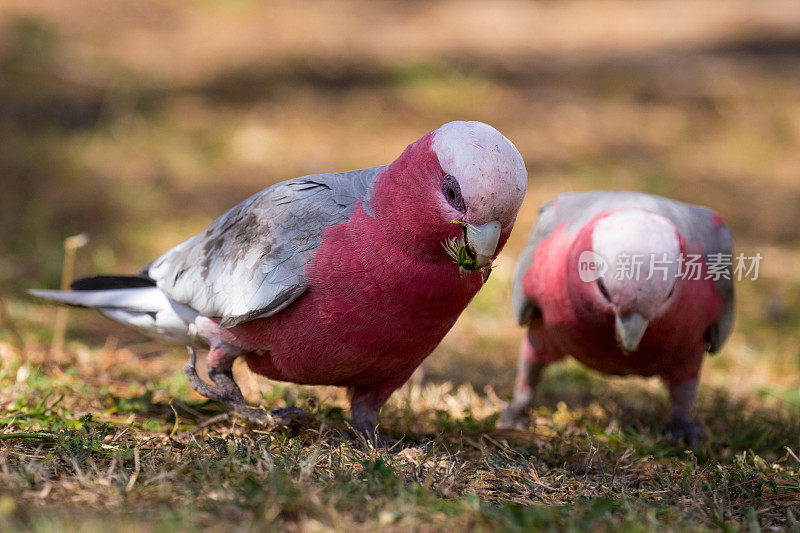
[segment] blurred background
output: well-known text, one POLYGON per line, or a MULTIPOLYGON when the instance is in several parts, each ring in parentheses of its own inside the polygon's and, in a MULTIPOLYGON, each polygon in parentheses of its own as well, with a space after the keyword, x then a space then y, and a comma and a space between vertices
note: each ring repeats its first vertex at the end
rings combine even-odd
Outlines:
MULTIPOLYGON (((58 287, 65 236, 85 232, 92 240, 79 252, 76 275, 130 272, 199 230, 240 200, 278 181, 310 173, 361 168, 391 162, 411 141, 453 119, 484 120, 515 142, 529 167, 529 191, 514 233, 490 281, 425 367, 425 378, 494 386, 501 396, 509 395, 521 331, 509 311, 509 284, 516 257, 534 221, 538 205, 559 192, 596 189, 635 189, 707 205, 722 214, 735 234, 737 251, 764 256, 758 280, 738 282, 739 305, 736 330, 722 354, 712 358, 704 373, 703 384, 800 406, 800 7, 795 0, 739 0, 409 1, 87 0, 3 0, 0 7, 0 293, 7 309, 0 340, 9 340, 11 323, 30 346, 48 342, 55 310, 23 295, 25 287, 58 287)), ((145 357, 162 349, 92 313, 71 312, 68 350, 125 345, 127 358, 145 357)), ((164 371, 179 372, 180 350, 164 371)))

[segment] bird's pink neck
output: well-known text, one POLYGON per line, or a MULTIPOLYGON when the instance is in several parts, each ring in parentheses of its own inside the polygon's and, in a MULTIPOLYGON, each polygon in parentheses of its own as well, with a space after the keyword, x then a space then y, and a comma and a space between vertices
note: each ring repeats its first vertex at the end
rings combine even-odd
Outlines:
MULTIPOLYGON (((439 263, 451 263, 452 259, 445 253, 442 244, 447 239, 460 236, 462 232, 461 226, 452 220, 461 220, 463 216, 449 217, 444 214, 437 199, 441 197, 441 182, 444 174, 437 156, 431 147, 432 132, 407 147, 401 156, 377 175, 374 182, 369 202, 372 215, 379 223, 378 227, 382 230, 384 239, 399 251, 415 254, 427 261, 439 263)), ((496 251, 501 251, 511 231, 511 226, 503 229, 496 251)))
POLYGON ((428 134, 408 147, 398 159, 384 169, 375 179, 370 200, 370 209, 385 242, 401 253, 417 255, 430 262, 446 262, 451 260, 444 252, 442 243, 445 239, 458 236, 461 231, 460 227, 445 220, 433 201, 440 194, 439 190, 443 173, 436 155, 430 148, 432 134, 428 134))

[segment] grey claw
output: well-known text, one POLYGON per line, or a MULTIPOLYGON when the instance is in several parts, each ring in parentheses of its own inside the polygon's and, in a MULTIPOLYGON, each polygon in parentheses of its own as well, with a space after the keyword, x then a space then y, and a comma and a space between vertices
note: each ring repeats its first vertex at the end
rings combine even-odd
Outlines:
POLYGON ((266 426, 268 423, 268 417, 267 413, 260 409, 249 407, 234 407, 235 412, 245 420, 255 425, 262 426, 266 426))
POLYGON ((272 425, 296 426, 304 422, 307 417, 304 411, 296 407, 287 407, 289 408, 271 409, 266 415, 266 417, 272 425))

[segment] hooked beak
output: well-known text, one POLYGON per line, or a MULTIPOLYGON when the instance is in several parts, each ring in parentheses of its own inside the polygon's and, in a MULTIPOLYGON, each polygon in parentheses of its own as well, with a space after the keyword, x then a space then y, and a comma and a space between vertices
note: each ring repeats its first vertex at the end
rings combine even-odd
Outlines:
POLYGON ((628 355, 636 351, 648 325, 648 320, 638 313, 634 313, 624 317, 615 314, 615 330, 616 338, 624 354, 628 355))
POLYGON ((475 257, 475 261, 476 269, 480 269, 491 263, 498 243, 501 231, 501 226, 500 222, 495 220, 480 226, 466 225, 465 232, 465 243, 468 249, 475 257))

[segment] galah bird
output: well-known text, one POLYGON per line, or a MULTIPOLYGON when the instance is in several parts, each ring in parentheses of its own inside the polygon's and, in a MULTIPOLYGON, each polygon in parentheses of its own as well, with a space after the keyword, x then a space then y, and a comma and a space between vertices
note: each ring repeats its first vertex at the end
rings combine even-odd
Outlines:
POLYGON ((31 294, 73 305, 98 308, 102 314, 154 337, 187 346, 190 356, 183 369, 190 384, 201 395, 227 404, 247 420, 261 425, 273 420, 269 413, 248 405, 232 375, 233 360, 242 356, 251 370, 272 379, 302 384, 345 386, 349 391, 353 428, 375 438, 379 409, 438 344, 483 284, 511 231, 527 188, 527 172, 521 155, 508 139, 485 123, 456 121, 446 124, 415 141, 390 165, 346 172, 304 176, 276 184, 252 196, 214 221, 207 229, 166 252, 133 276, 101 276, 77 280, 68 291, 32 290, 31 294), (208 347, 207 364, 212 385, 200 379, 195 370, 195 348, 208 347))
POLYGON ((528 427, 527 411, 544 367, 569 355, 591 368, 609 374, 660 376, 668 386, 672 403, 672 422, 666 433, 672 443, 683 441, 692 448, 705 438, 705 431, 691 420, 699 373, 705 352, 717 352, 731 332, 734 312, 734 293, 731 272, 732 237, 721 217, 708 209, 642 193, 619 191, 562 194, 544 205, 517 266, 512 289, 513 310, 520 325, 528 325, 528 334, 522 343, 513 400, 501 414, 500 427, 528 427))

